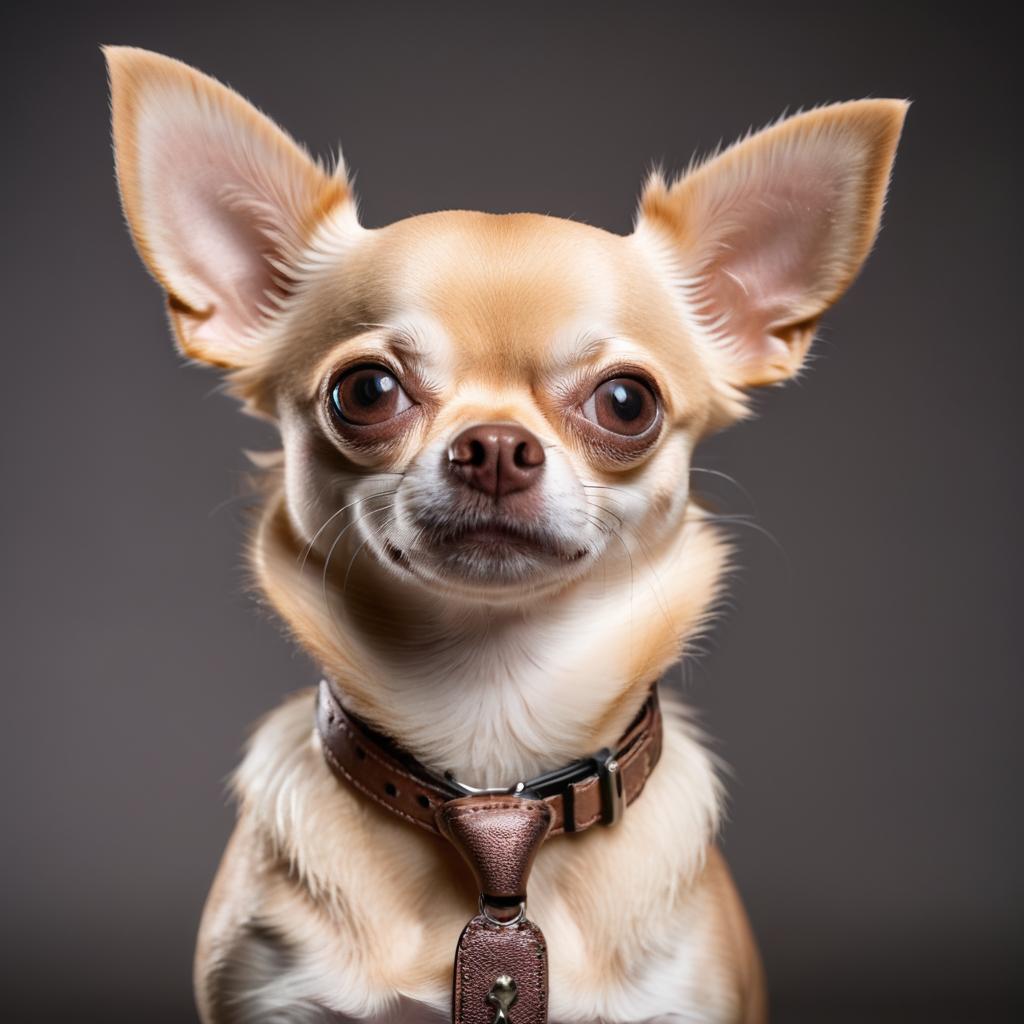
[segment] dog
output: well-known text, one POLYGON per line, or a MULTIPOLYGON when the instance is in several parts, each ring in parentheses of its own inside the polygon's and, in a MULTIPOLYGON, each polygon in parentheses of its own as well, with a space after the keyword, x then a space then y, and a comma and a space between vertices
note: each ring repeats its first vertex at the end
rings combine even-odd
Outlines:
MULTIPOLYGON (((328 170, 234 91, 180 62, 136 48, 107 47, 117 174, 124 212, 138 252, 164 291, 176 343, 187 358, 225 369, 229 392, 280 431, 281 451, 261 459, 263 502, 248 554, 259 590, 332 683, 343 710, 434 776, 490 793, 615 746, 657 682, 704 630, 720 596, 730 548, 689 488, 690 460, 700 440, 748 415, 750 389, 783 382, 800 372, 822 313, 847 289, 874 243, 907 103, 869 99, 815 108, 776 123, 672 178, 651 172, 629 236, 550 216, 449 211, 411 217, 377 230, 362 227, 343 161, 328 170)), ((449 1018, 453 953, 476 892, 455 849, 339 779, 326 758, 309 691, 299 692, 257 726, 233 782, 240 816, 205 907, 194 961, 197 1002, 205 1022, 433 1022, 449 1018)), ((615 826, 548 839, 535 855, 528 908, 547 941, 551 1021, 761 1022, 767 1018, 765 977, 750 926, 716 842, 722 794, 715 767, 681 706, 666 700, 659 762, 615 826)), ((503 975, 488 994, 488 1019, 516 1020, 515 982, 503 975)))

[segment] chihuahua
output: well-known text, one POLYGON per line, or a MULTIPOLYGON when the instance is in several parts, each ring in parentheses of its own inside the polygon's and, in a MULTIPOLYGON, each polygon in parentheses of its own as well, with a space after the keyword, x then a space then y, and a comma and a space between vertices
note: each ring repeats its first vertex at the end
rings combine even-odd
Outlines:
MULTIPOLYGON (((125 216, 140 255, 165 292, 172 329, 185 357, 223 368, 231 394, 279 429, 282 450, 262 457, 262 506, 248 554, 259 589, 336 688, 345 707, 430 771, 480 788, 508 786, 612 746, 638 713, 653 685, 709 624, 730 550, 689 489, 689 464, 697 442, 748 414, 748 389, 782 382, 800 372, 820 317, 854 279, 876 236, 906 103, 882 98, 829 105, 782 120, 671 179, 655 171, 644 185, 633 232, 625 237, 552 216, 447 211, 412 217, 379 229, 362 227, 343 162, 328 170, 231 89, 175 60, 135 48, 107 47, 117 173, 125 216)), ((453 951, 473 896, 457 854, 438 838, 401 820, 329 771, 306 690, 271 712, 255 730, 233 784, 240 815, 204 910, 195 960, 196 997, 205 1022, 441 1022, 450 1011, 453 951)), ((763 970, 744 910, 716 844, 721 794, 714 766, 680 704, 666 703, 661 759, 620 823, 547 841, 533 864, 530 906, 550 949, 550 1020, 764 1022, 767 1014, 763 970)))

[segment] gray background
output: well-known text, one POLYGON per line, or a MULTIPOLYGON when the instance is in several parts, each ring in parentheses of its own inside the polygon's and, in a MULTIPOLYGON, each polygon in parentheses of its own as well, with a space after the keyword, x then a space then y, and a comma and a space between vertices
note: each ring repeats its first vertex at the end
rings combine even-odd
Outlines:
POLYGON ((132 251, 115 202, 100 42, 126 42, 166 51, 227 80, 322 154, 343 140, 369 225, 449 205, 555 213, 626 231, 645 168, 660 157, 671 167, 790 108, 867 95, 913 98, 883 234, 863 277, 826 322, 813 371, 799 385, 762 396, 760 418, 711 442, 696 464, 731 474, 747 489, 714 488, 726 510, 751 514, 774 539, 744 528, 733 604, 684 682, 734 776, 725 844, 765 953, 779 1021, 1009 1020, 1021 988, 1020 741, 1017 600, 1019 317, 1019 108, 1014 105, 1009 26, 985 5, 678 4, 674 6, 180 3, 40 5, 9 10, 4 35, 4 440, 3 956, 6 1020, 190 1021, 190 956, 198 914, 233 817, 222 791, 250 722, 316 673, 246 595, 240 557, 242 447, 269 447, 270 431, 238 415, 210 372, 182 368, 166 329, 161 298, 132 251))

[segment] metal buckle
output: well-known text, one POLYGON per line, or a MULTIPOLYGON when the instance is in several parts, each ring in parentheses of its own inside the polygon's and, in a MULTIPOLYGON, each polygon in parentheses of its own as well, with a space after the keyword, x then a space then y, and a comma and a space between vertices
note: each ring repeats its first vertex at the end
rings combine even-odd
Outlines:
POLYGON ((526 782, 520 781, 508 787, 488 787, 478 788, 458 781, 452 771, 448 770, 443 774, 446 782, 457 789, 464 796, 497 795, 519 796, 523 794, 527 787, 526 782))
POLYGON ((611 748, 604 748, 596 754, 527 781, 520 781, 506 787, 474 787, 457 780, 451 770, 444 772, 444 781, 456 792, 465 796, 516 796, 542 800, 553 794, 562 794, 565 805, 566 831, 574 831, 573 790, 574 785, 597 773, 601 800, 602 824, 610 826, 622 819, 626 804, 624 785, 620 762, 611 748))
POLYGON ((623 816, 626 805, 624 782, 620 763, 613 751, 606 748, 593 758, 598 770, 602 809, 602 824, 609 826, 616 824, 623 816))

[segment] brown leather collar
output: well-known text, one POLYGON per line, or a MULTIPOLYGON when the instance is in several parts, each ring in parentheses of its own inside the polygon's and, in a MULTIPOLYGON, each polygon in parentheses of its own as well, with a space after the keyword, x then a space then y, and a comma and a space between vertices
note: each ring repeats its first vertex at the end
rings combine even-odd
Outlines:
POLYGON ((656 686, 652 688, 642 708, 613 749, 607 748, 555 770, 506 788, 478 790, 458 783, 453 777, 438 777, 380 733, 344 709, 330 682, 323 680, 319 687, 316 719, 325 758, 333 772, 385 808, 416 825, 441 834, 436 812, 443 803, 468 796, 501 796, 540 799, 549 804, 552 813, 549 835, 582 831, 598 823, 612 826, 621 818, 626 805, 637 799, 661 754, 662 720, 656 686))
POLYGON ((525 917, 527 884, 534 859, 544 841, 553 834, 582 831, 598 823, 613 825, 621 819, 626 806, 638 797, 661 754, 662 722, 656 687, 615 747, 507 788, 476 790, 448 777, 438 777, 387 738, 345 710, 328 680, 320 683, 316 719, 324 756, 332 771, 381 806, 412 823, 445 837, 458 851, 474 874, 479 894, 479 913, 468 922, 457 943, 453 975, 452 1024, 546 1024, 548 1004, 548 958, 546 941, 539 927, 525 917))

